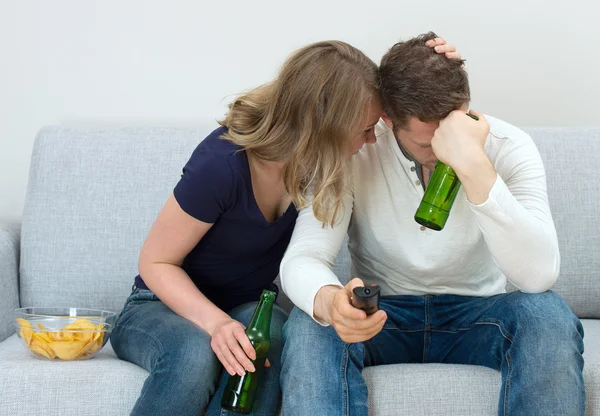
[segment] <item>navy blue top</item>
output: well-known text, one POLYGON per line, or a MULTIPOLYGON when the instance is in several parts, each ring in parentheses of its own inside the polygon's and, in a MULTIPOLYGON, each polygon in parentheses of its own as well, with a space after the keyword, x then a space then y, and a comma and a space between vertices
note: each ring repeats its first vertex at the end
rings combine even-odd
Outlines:
MULTIPOLYGON (((174 190, 174 196, 182 209, 191 216, 201 221, 214 224, 193 250, 186 257, 182 266, 201 292, 224 311, 244 303, 258 300, 263 289, 273 289, 273 282, 278 275, 280 262, 289 243, 297 216, 297 211, 292 203, 283 215, 271 224, 265 219, 254 198, 249 165, 246 152, 232 142, 219 138, 227 131, 223 126, 214 131, 198 145, 183 169, 183 173, 174 190)), ((141 277, 136 276, 136 286, 146 288, 141 277)))

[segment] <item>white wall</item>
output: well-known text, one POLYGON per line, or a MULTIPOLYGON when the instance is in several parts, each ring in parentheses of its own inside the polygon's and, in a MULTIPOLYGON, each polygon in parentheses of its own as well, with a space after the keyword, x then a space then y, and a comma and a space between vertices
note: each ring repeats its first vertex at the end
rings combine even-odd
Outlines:
POLYGON ((382 0, 373 2, 310 0, 290 2, 280 1, 88 0, 0 0, 0 217, 18 218, 22 210, 33 138, 40 127, 51 124, 197 124, 223 116, 229 96, 266 81, 274 75, 283 59, 294 49, 309 42, 337 38, 359 47, 377 62, 385 50, 397 41, 432 29, 457 45, 468 63, 474 99, 473 107, 521 126, 600 125, 600 112, 596 97, 600 96, 600 26, 598 0, 547 1, 520 0, 458 2, 445 0, 410 1, 382 0))

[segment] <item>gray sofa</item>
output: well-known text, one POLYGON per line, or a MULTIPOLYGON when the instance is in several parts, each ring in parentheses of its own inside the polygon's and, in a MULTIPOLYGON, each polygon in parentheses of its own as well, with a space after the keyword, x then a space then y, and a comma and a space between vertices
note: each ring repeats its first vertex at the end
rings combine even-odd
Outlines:
MULTIPOLYGON (((147 374, 144 370, 116 358, 109 343, 95 359, 79 362, 49 362, 32 358, 14 334, 12 310, 19 306, 51 306, 92 307, 119 311, 130 290, 137 268, 137 256, 148 229, 179 177, 181 169, 193 149, 211 128, 158 128, 76 129, 50 127, 41 130, 35 142, 24 212, 20 224, 0 225, 0 415, 126 415, 132 407, 147 374)), ((538 144, 548 172, 549 197, 558 231, 562 257, 561 277, 555 288, 583 321, 585 329, 585 376, 587 392, 587 416, 600 416, 600 186, 595 167, 600 150, 600 129, 541 129, 527 129, 538 144)), ((424 365, 392 365, 366 369, 365 373, 370 389, 370 408, 373 415, 496 415, 500 385, 500 374, 484 367, 428 364, 424 365)), ((348 255, 345 247, 340 253, 335 269, 342 280, 348 277, 348 255)))

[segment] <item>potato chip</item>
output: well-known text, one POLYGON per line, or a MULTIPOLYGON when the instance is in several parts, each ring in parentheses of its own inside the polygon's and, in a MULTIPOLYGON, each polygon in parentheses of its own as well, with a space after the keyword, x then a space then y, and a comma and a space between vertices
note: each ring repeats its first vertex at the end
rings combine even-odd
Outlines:
POLYGON ((17 320, 21 327, 33 328, 32 327, 32 326, 27 320, 20 318, 15 319, 17 320))
POLYGON ((37 322, 37 331, 26 319, 18 318, 17 321, 20 326, 20 335, 24 340, 29 349, 36 354, 51 359, 57 358, 63 360, 69 360, 82 359, 88 357, 97 351, 102 347, 104 338, 104 332, 102 332, 105 327, 103 323, 97 325, 86 319, 77 319, 60 330, 52 330, 37 322))
POLYGON ((77 320, 67 325, 62 329, 65 330, 97 330, 96 325, 93 324, 93 323, 86 319, 77 319, 77 320))
POLYGON ((50 359, 54 359, 56 355, 50 347, 43 341, 35 337, 35 335, 39 335, 34 333, 33 339, 31 344, 29 347, 32 351, 38 354, 50 359))
POLYGON ((34 332, 33 337, 33 338, 48 344, 52 343, 54 341, 52 337, 51 338, 50 333, 44 332, 34 332))
POLYGON ((30 346, 32 341, 32 336, 34 332, 33 328, 32 330, 32 325, 26 320, 21 318, 17 318, 17 322, 19 323, 21 327, 20 331, 20 335, 25 341, 27 346, 30 346))
POLYGON ((59 359, 66 360, 73 360, 79 357, 84 349, 86 342, 84 341, 55 341, 50 345, 53 351, 59 359))

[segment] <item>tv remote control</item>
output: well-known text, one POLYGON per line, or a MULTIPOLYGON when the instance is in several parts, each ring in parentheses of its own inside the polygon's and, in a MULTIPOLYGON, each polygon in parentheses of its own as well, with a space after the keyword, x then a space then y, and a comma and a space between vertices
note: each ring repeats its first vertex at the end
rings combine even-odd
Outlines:
POLYGON ((367 315, 371 315, 375 313, 379 308, 380 288, 377 284, 371 284, 363 287, 357 287, 353 289, 353 295, 351 300, 352 304, 355 308, 361 309, 365 311, 367 315))

